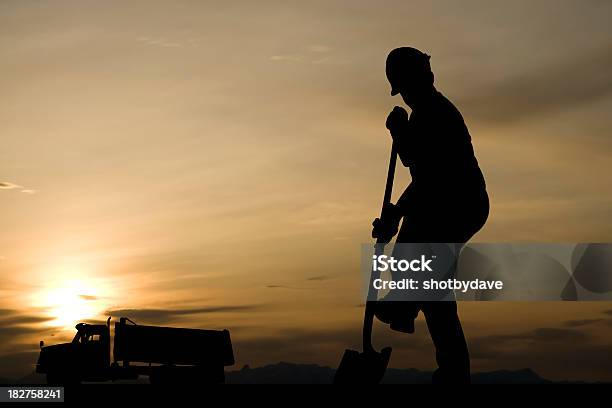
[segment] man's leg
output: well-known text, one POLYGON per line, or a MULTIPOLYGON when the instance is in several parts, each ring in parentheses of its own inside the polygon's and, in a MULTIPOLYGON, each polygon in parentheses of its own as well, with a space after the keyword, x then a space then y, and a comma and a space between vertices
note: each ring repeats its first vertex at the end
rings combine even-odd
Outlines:
POLYGON ((470 384, 470 365, 469 354, 466 342, 457 312, 457 304, 453 301, 434 301, 432 302, 424 302, 421 307, 426 319, 427 325, 432 339, 436 349, 436 360, 439 367, 434 374, 433 379, 433 383, 445 383, 470 384))
MULTIPOLYGON (((433 383, 450 383, 467 384, 471 383, 470 372, 470 362, 468 349, 457 311, 457 305, 455 301, 428 301, 420 302, 416 310, 421 310, 425 316, 429 331, 436 350, 436 359, 438 367, 433 377, 433 383)), ((468 230, 463 224, 465 220, 456 215, 448 214, 444 219, 441 214, 433 210, 433 217, 414 217, 409 221, 405 218, 398 236, 398 242, 419 242, 423 243, 432 242, 461 243, 467 242, 475 231, 468 230), (421 223, 424 219, 428 220, 429 224, 421 223)), ((455 249, 458 253, 463 244, 459 244, 455 249)))

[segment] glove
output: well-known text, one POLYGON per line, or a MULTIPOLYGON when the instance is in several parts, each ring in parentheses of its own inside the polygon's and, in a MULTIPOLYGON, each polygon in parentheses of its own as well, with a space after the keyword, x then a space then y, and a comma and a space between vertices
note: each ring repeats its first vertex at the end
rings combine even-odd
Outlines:
POLYGON ((384 206, 381 217, 374 220, 372 224, 373 225, 372 236, 374 238, 381 243, 388 243, 398 232, 400 223, 402 216, 397 206, 390 203, 384 206))
POLYGON ((391 135, 394 140, 402 134, 405 133, 408 123, 409 118, 406 110, 398 106, 395 106, 388 116, 386 122, 386 128, 390 131, 391 135))

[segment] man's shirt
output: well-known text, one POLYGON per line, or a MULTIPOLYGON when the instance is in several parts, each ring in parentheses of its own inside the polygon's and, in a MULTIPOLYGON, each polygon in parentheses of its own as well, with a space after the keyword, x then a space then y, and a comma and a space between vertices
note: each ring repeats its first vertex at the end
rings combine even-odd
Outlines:
POLYGON ((462 199, 466 205, 472 200, 478 200, 486 190, 484 178, 475 157, 470 135, 462 116, 455 106, 438 91, 434 91, 429 99, 414 109, 410 116, 406 133, 401 136, 397 147, 402 162, 410 168, 412 181, 400 201, 405 211, 418 208, 425 209, 429 206, 444 206, 444 201, 462 199))

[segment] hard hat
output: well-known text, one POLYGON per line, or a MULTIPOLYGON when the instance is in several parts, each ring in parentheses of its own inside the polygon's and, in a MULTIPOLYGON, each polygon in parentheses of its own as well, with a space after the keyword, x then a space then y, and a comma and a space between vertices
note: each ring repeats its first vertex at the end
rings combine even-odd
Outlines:
MULTIPOLYGON (((398 82, 391 79, 396 79, 408 75, 414 75, 416 76, 431 73, 430 56, 412 47, 402 47, 392 50, 389 54, 386 61, 386 74, 392 84, 392 86, 398 82)), ((392 89, 391 94, 393 96, 399 93, 399 89, 392 89)))

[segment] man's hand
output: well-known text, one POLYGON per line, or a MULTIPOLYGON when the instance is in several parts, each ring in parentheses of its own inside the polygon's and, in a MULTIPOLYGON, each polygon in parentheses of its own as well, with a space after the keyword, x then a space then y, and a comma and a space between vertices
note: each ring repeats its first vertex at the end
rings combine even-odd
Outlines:
POLYGON ((388 243, 398 233, 399 225, 402 216, 397 206, 389 203, 383 209, 381 218, 376 218, 373 223, 372 237, 377 239, 378 242, 383 243, 388 243))
POLYGON ((399 106, 395 106, 388 116, 386 122, 386 127, 390 132, 394 140, 395 139, 402 134, 407 127, 409 117, 407 111, 399 106))

